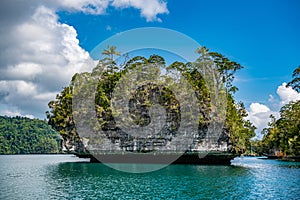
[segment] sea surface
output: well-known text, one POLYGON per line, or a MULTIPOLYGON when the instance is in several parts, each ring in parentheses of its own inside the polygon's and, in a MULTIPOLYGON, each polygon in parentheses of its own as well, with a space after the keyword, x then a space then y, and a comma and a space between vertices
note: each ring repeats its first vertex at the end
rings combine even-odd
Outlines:
POLYGON ((90 163, 85 159, 80 159, 70 155, 0 155, 0 200, 11 199, 40 199, 44 200, 51 199, 265 199, 300 199, 300 162, 287 162, 246 157, 233 159, 231 166, 187 165, 170 165, 160 170, 147 173, 127 173, 115 170, 103 164, 95 163, 90 163))

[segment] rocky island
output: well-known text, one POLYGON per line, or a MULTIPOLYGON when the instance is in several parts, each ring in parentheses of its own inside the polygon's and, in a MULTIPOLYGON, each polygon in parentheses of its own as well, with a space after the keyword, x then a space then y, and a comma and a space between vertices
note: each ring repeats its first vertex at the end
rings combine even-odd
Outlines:
POLYGON ((199 57, 194 63, 184 63, 176 61, 167 66, 164 58, 158 55, 152 55, 148 58, 136 56, 121 64, 117 64, 113 57, 119 54, 114 47, 110 47, 102 53, 108 56, 101 60, 91 73, 75 74, 69 86, 64 88, 62 92, 58 94, 56 100, 49 102, 50 111, 47 112, 48 123, 59 132, 63 139, 63 148, 68 152, 72 152, 81 157, 89 157, 93 162, 103 160, 110 162, 146 162, 162 163, 171 160, 175 163, 190 164, 230 164, 230 160, 243 153, 249 148, 250 140, 254 135, 255 127, 248 121, 243 119, 247 114, 243 104, 235 101, 232 95, 237 89, 232 83, 236 71, 242 68, 242 66, 218 53, 210 51, 203 46, 197 50, 199 57), (207 63, 213 63, 214 68, 207 68, 207 63), (202 68, 206 73, 202 74, 198 68, 202 68), (174 75, 169 75, 173 80, 166 78, 169 73, 174 75), (139 87, 131 87, 134 82, 139 87), (91 86, 95 91, 91 91, 91 86))

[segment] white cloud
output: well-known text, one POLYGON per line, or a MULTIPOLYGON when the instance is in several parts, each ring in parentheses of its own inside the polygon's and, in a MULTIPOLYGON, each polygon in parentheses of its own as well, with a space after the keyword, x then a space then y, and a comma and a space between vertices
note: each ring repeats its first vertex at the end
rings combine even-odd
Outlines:
POLYGON ((276 117, 280 116, 279 115, 279 113, 275 111, 271 111, 269 107, 263 104, 262 104, 255 102, 256 103, 251 103, 250 108, 248 112, 248 117, 247 115, 246 119, 251 121, 257 128, 256 132, 258 133, 256 134, 262 133, 260 132, 264 129, 263 128, 267 127, 268 123, 270 120, 269 116, 272 114, 273 115, 276 117))
POLYGON ((276 100, 274 96, 270 94, 269 97, 268 101, 271 102, 277 101, 276 100))
MULTIPOLYGON (((36 91, 36 85, 31 82, 12 80, 14 81, 0 81, 0 91, 5 93, 7 94, 4 99, 8 101, 12 101, 14 100, 14 96, 11 95, 16 94, 20 97, 24 97, 33 95, 36 91)), ((22 100, 20 99, 16 99, 17 101, 22 100)))
POLYGON ((60 23, 56 11, 82 12, 88 14, 100 15, 105 13, 107 8, 110 6, 117 8, 133 7, 141 11, 141 16, 145 17, 147 21, 161 20, 156 16, 164 13, 168 13, 165 2, 160 0, 135 1, 127 1, 97 0, 84 0, 80 1, 72 0, 31 0, 14 2, 14 0, 2 0, 0 8, 0 71, 0 106, 4 104, 4 107, 0 107, 0 114, 19 115, 25 116, 28 114, 43 118, 45 117, 44 112, 48 109, 47 105, 50 100, 54 99, 56 95, 64 86, 68 85, 73 74, 84 71, 89 71, 95 64, 86 51, 79 46, 76 30, 68 24, 60 23))
POLYGON ((265 105, 258 103, 252 103, 250 106, 250 112, 252 112, 254 114, 261 113, 265 113, 270 111, 270 109, 265 105))
POLYGON ((77 12, 79 11, 84 13, 89 14, 97 15, 104 14, 109 6, 120 9, 132 7, 136 9, 140 10, 141 16, 146 18, 146 22, 155 21, 160 21, 162 20, 156 16, 162 14, 168 14, 169 12, 167 8, 167 3, 163 0, 55 0, 53 1, 46 2, 46 5, 56 10, 66 10, 72 12, 77 12))
POLYGON ((142 0, 144 1, 138 0, 115 0, 112 2, 112 6, 119 8, 124 8, 133 7, 137 9, 141 10, 141 16, 145 17, 147 21, 160 21, 162 20, 156 16, 159 14, 168 14, 169 12, 167 8, 167 3, 163 1, 159 0, 142 0))
POLYGON ((23 62, 25 63, 20 63, 14 66, 8 66, 8 68, 7 69, 2 71, 2 73, 4 73, 7 78, 16 79, 22 79, 31 80, 36 76, 42 73, 42 69, 41 66, 35 63, 23 62))
POLYGON ((25 113, 18 108, 18 107, 10 105, 8 105, 0 103, 0 115, 3 116, 8 116, 12 117, 17 116, 21 116, 31 118, 37 118, 34 115, 30 114, 23 114, 25 113))
POLYGON ((0 100, 2 104, 10 105, 12 109, 17 107, 17 112, 11 112, 25 115, 28 113, 32 113, 38 117, 44 117, 44 113, 47 109, 47 104, 50 100, 54 99, 56 95, 62 88, 68 84, 72 76, 77 72, 88 71, 95 66, 95 62, 90 57, 88 53, 79 46, 76 30, 71 26, 64 24, 58 22, 58 17, 53 10, 40 5, 28 20, 11 28, 10 33, 10 40, 6 41, 9 44, 1 56, 2 60, 7 61, 11 65, 5 65, 5 62, 1 63, 0 76, 2 80, 0 82, 0 100))
POLYGON ((20 111, 3 110, 1 111, 0 109, 0 115, 3 116, 13 117, 17 116, 21 116, 26 117, 31 119, 36 118, 32 115, 22 115, 20 111))
POLYGON ((18 111, 5 110, 1 110, 3 111, 0 111, 0 115, 5 116, 13 117, 14 116, 21 116, 21 113, 18 111))
POLYGON ((55 97, 55 95, 51 97, 48 99, 38 99, 37 97, 42 94, 44 93, 42 92, 38 92, 39 88, 37 83, 35 83, 27 81, 28 82, 21 80, 12 80, 10 81, 0 81, 0 85, 1 103, 7 105, 5 106, 10 106, 5 110, 11 110, 12 112, 16 112, 13 110, 17 110, 20 114, 21 115, 32 114, 37 116, 35 117, 44 117, 40 115, 47 109, 47 102, 55 97))
POLYGON ((291 88, 292 87, 286 87, 287 84, 284 82, 285 83, 281 83, 283 84, 279 86, 277 90, 277 94, 279 95, 280 99, 281 106, 282 105, 284 105, 292 101, 300 100, 300 93, 299 93, 291 88))
POLYGON ((282 83, 282 85, 278 86, 277 91, 276 91, 278 96, 277 98, 272 95, 269 95, 268 103, 269 101, 270 105, 268 106, 263 104, 257 103, 251 103, 248 113, 248 117, 245 118, 249 120, 257 127, 257 133, 261 133, 262 129, 267 127, 270 120, 269 116, 272 114, 273 115, 278 119, 280 116, 279 111, 282 106, 292 101, 300 100, 300 93, 294 90, 290 87, 286 87, 287 83, 282 83), (269 108, 272 107, 272 109, 269 108))
POLYGON ((58 10, 60 8, 64 10, 75 11, 73 12, 80 11, 87 14, 92 14, 97 15, 105 13, 106 10, 109 4, 110 0, 55 0, 54 6, 58 6, 58 10))
POLYGON ((4 116, 13 117, 19 116, 26 117, 32 119, 36 118, 32 115, 22 115, 20 111, 15 111, 7 110, 3 110, 5 111, 0 111, 0 115, 4 116))

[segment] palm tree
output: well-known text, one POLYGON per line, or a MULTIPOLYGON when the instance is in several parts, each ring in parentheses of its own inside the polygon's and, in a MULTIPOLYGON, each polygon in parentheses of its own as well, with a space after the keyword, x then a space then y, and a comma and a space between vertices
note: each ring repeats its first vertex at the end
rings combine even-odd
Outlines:
POLYGON ((287 87, 290 86, 295 90, 298 92, 300 92, 300 64, 293 72, 293 80, 288 83, 287 86, 287 87))
POLYGON ((113 60, 114 55, 120 56, 121 55, 119 51, 118 53, 116 50, 116 46, 110 46, 108 45, 107 49, 103 50, 102 54, 105 55, 109 56, 110 59, 113 60))
POLYGON ((103 50, 102 54, 108 56, 103 60, 106 60, 108 65, 108 68, 111 73, 115 70, 113 69, 118 69, 118 67, 116 67, 116 64, 114 60, 114 55, 119 56, 121 55, 121 53, 116 51, 116 46, 110 46, 108 45, 107 49, 103 50))

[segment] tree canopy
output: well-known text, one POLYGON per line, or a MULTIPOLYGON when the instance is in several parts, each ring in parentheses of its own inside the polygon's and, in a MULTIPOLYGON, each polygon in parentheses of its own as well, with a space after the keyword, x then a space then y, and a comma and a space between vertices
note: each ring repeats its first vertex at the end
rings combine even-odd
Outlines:
POLYGON ((14 117, 0 116, 0 154, 21 154, 44 153, 58 153, 60 150, 60 138, 59 134, 55 131, 48 125, 46 121, 41 120, 37 119, 31 119, 24 117, 14 117))
MULTIPOLYGON (((221 81, 225 86, 224 92, 227 97, 227 108, 226 119, 219 142, 225 142, 229 147, 229 151, 237 153, 241 153, 245 152, 250 142, 250 139, 255 135, 254 131, 255 127, 248 121, 244 120, 246 113, 245 109, 242 103, 235 102, 233 95, 237 89, 232 83, 234 79, 234 73, 243 67, 239 64, 232 61, 220 54, 215 52, 210 52, 207 48, 203 47, 198 49, 199 58, 193 63, 189 63, 175 62, 167 67, 164 58, 158 55, 153 55, 148 58, 137 56, 125 61, 123 66, 118 66, 113 60, 113 55, 119 55, 115 47, 110 47, 102 53, 108 56, 98 62, 98 66, 94 69, 92 73, 98 72, 100 65, 104 70, 98 84, 95 101, 97 117, 101 125, 100 129, 109 130, 120 131, 115 122, 112 114, 111 103, 113 91, 120 79, 131 69, 143 66, 141 70, 149 70, 146 64, 155 64, 163 71, 176 69, 180 72, 194 89, 199 103, 198 105, 201 113, 199 124, 197 140, 201 141, 205 135, 208 127, 212 120, 210 113, 216 108, 212 107, 211 100, 211 93, 202 75, 197 69, 197 65, 203 65, 207 62, 213 62, 221 76, 221 81)), ((151 101, 156 101, 164 107, 167 112, 167 120, 169 125, 164 129, 168 135, 176 134, 176 130, 180 119, 180 106, 171 90, 166 87, 158 87, 160 82, 140 88, 137 94, 132 97, 129 103, 132 107, 130 114, 135 123, 143 126, 149 124, 149 106, 151 106, 151 101), (161 97, 153 97, 157 95, 161 97)), ((89 73, 84 74, 75 74, 71 82, 70 86, 64 88, 62 92, 56 96, 56 100, 49 102, 50 111, 47 112, 48 123, 63 136, 66 147, 71 148, 72 146, 83 147, 80 143, 84 142, 78 136, 72 114, 72 94, 74 82, 77 76, 89 76, 89 73)), ((126 145, 126 141, 131 140, 129 135, 125 133, 119 133, 123 136, 107 135, 111 140, 118 139, 126 145), (125 137, 124 135, 128 138, 124 141, 119 137, 125 137)))
POLYGON ((292 77, 293 75, 293 80, 288 83, 287 86, 291 86, 292 88, 298 92, 300 92, 300 66, 298 66, 293 72, 292 77))
MULTIPOLYGON (((272 114, 270 117, 270 121, 267 128, 265 128, 262 132, 264 136, 262 141, 254 141, 253 143, 255 151, 259 154, 264 154, 280 156, 300 156, 300 100, 297 101, 293 101, 283 106, 280 110, 280 116, 277 120, 272 114)), ((287 87, 290 86, 297 91, 300 92, 300 66, 294 70, 293 75, 294 79, 288 83, 287 87)))
POLYGON ((295 102, 291 102, 283 106, 280 111, 280 116, 278 120, 273 116, 271 116, 271 122, 269 123, 269 127, 264 129, 263 132, 264 136, 259 150, 263 153, 267 154, 284 156, 289 155, 300 156, 300 100, 295 102))

